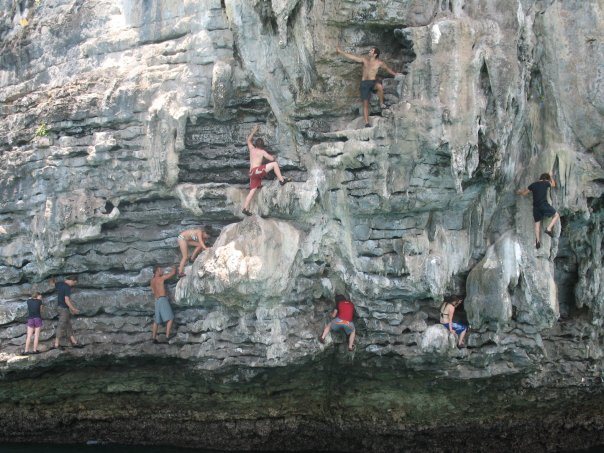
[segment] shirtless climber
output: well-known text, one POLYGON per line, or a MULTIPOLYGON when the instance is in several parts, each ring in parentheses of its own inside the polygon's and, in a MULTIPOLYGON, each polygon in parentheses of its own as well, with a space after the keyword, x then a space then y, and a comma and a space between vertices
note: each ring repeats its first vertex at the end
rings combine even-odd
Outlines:
POLYGON ((155 312, 154 321, 152 327, 152 340, 156 345, 158 342, 157 337, 158 325, 162 324, 166 324, 166 339, 170 340, 170 334, 174 318, 174 316, 165 288, 165 281, 173 277, 176 273, 176 267, 173 267, 171 271, 165 274, 163 268, 159 266, 154 266, 153 275, 150 284, 155 300, 155 312))
POLYGON ((377 91, 380 102, 380 108, 385 109, 383 86, 376 78, 379 69, 382 68, 395 77, 400 74, 394 71, 384 62, 379 59, 380 51, 376 46, 370 49, 367 57, 362 57, 342 51, 340 47, 336 46, 336 52, 353 61, 363 64, 362 80, 360 86, 360 93, 363 104, 363 110, 365 127, 370 127, 369 118, 369 100, 373 91, 377 91))
POLYGON ((250 168, 249 172, 250 182, 250 191, 245 200, 242 211, 246 216, 251 216, 253 212, 249 211, 249 206, 257 189, 262 188, 262 181, 270 171, 274 172, 282 186, 291 181, 291 178, 284 178, 281 173, 280 168, 274 157, 264 150, 264 143, 262 139, 258 138, 253 142, 254 135, 259 130, 259 125, 255 125, 247 139, 247 143, 250 155, 250 168), (270 161, 270 163, 263 165, 263 159, 270 161))
POLYGON ((517 194, 524 196, 532 192, 533 196, 533 207, 534 229, 536 240, 536 248, 539 249, 541 245, 540 238, 541 222, 546 217, 551 217, 551 221, 545 231, 546 234, 553 238, 553 227, 560 217, 559 213, 548 203, 547 198, 548 188, 556 188, 556 183, 552 176, 547 173, 543 173, 538 180, 527 187, 529 188, 517 190, 517 194))

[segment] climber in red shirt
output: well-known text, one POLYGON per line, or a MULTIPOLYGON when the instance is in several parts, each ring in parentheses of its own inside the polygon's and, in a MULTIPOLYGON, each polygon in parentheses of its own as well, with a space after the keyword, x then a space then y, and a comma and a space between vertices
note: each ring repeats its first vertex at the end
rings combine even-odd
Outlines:
POLYGON ((354 306, 352 302, 348 301, 346 297, 340 294, 335 296, 336 307, 331 314, 331 317, 334 318, 330 323, 326 325, 323 332, 318 339, 320 343, 324 343, 327 335, 329 334, 330 330, 336 331, 343 330, 348 337, 348 351, 354 351, 355 327, 353 322, 354 310, 354 306))

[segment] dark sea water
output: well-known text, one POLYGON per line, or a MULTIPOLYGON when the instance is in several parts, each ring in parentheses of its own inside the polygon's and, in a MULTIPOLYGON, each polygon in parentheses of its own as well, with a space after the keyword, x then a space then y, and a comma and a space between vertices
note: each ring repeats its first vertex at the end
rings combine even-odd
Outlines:
POLYGON ((53 446, 34 444, 0 444, 0 453, 218 453, 213 450, 187 449, 174 447, 134 446, 119 446, 97 445, 51 445, 53 446))
MULTIPOLYGON (((44 445, 22 444, 0 444, 0 453, 221 453, 216 450, 188 449, 166 446, 162 447, 144 446, 119 446, 97 445, 56 445, 48 446, 44 445)), ((576 450, 561 452, 564 453, 600 453, 604 452, 604 445, 582 450, 576 450)))

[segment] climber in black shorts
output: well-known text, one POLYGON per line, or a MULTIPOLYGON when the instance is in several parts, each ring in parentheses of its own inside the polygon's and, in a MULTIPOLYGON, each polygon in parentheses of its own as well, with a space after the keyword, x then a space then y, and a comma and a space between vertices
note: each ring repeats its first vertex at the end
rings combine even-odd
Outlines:
POLYGON ((362 80, 360 84, 360 95, 362 101, 369 101, 373 92, 374 94, 379 87, 381 88, 379 92, 383 95, 383 89, 381 83, 376 80, 362 80))
POLYGON ((517 190, 517 194, 525 196, 532 192, 533 194, 533 214, 535 225, 536 248, 539 249, 541 245, 540 236, 541 223, 544 218, 548 217, 552 218, 548 226, 544 232, 553 238, 553 227, 560 217, 558 212, 550 205, 547 199, 547 192, 550 187, 555 188, 556 183, 552 176, 547 173, 543 173, 538 180, 527 187, 529 188, 517 190))
POLYGON ((362 57, 342 51, 340 47, 336 46, 336 52, 353 61, 363 64, 363 68, 362 79, 360 87, 360 92, 363 103, 363 111, 365 127, 370 127, 369 118, 369 100, 373 91, 377 91, 380 102, 380 108, 385 109, 383 86, 376 78, 379 69, 382 68, 393 76, 400 75, 394 71, 384 62, 379 59, 380 51, 377 47, 372 47, 369 51, 367 57, 362 57))

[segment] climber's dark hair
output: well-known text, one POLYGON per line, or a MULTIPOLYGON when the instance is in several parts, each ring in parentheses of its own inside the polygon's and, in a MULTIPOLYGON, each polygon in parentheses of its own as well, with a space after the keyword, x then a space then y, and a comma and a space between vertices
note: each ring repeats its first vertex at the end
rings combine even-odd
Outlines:
POLYGON ((372 47, 372 48, 374 51, 375 56, 379 58, 380 52, 379 48, 375 47, 372 47))
POLYGON ((336 304, 343 301, 347 301, 348 300, 345 296, 341 294, 337 294, 335 297, 336 304))
POLYGON ((262 138, 256 138, 254 142, 254 145, 255 147, 264 149, 264 142, 262 138))
POLYGON ((539 179, 541 181, 550 181, 551 177, 550 177, 549 173, 542 173, 539 179))
POLYGON ((451 295, 446 297, 441 305, 441 307, 447 304, 451 304, 455 306, 459 305, 463 302, 464 298, 463 296, 459 295, 451 295))

